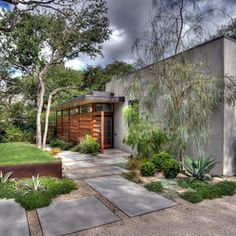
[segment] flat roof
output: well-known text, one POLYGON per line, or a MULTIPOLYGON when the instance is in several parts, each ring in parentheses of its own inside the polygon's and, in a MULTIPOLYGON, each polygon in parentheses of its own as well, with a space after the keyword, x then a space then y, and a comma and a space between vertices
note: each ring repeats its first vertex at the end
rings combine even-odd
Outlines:
POLYGON ((114 103, 123 102, 125 101, 125 97, 117 97, 113 94, 115 93, 106 92, 94 91, 90 91, 89 93, 79 96, 73 98, 51 109, 52 111, 56 111, 70 108, 75 107, 82 105, 94 103, 114 103))

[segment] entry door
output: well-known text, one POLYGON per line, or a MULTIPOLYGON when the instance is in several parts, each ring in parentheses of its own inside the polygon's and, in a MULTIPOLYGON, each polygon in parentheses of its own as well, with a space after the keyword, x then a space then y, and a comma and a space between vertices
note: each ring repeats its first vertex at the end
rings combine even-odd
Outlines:
POLYGON ((113 146, 113 117, 111 116, 106 116, 106 115, 105 113, 104 120, 104 147, 107 148, 112 148, 113 146))

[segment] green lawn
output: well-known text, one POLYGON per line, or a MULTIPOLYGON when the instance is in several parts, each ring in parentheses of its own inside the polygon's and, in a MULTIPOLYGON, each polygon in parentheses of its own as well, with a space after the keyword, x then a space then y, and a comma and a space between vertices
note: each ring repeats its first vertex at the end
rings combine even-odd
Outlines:
POLYGON ((35 146, 31 144, 27 143, 1 143, 0 146, 0 165, 12 165, 23 164, 27 163, 29 164, 38 163, 53 162, 58 160, 55 158, 50 154, 41 150, 35 146))

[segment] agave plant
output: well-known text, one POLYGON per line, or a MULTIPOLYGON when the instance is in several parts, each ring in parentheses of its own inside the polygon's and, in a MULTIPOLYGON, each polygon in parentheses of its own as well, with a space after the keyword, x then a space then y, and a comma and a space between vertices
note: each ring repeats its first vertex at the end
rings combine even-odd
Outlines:
POLYGON ((41 180, 40 179, 38 174, 35 178, 35 176, 32 176, 31 182, 27 183, 22 183, 22 186, 24 190, 24 194, 26 194, 30 192, 42 192, 46 191, 46 189, 43 185, 41 180))
POLYGON ((2 171, 0 171, 0 183, 4 183, 2 184, 9 182, 13 182, 16 180, 12 178, 10 178, 13 173, 14 172, 9 172, 4 175, 2 171))
POLYGON ((185 169, 188 175, 196 179, 202 180, 211 178, 210 171, 214 168, 217 163, 214 159, 211 159, 211 157, 205 159, 202 157, 197 160, 193 160, 193 159, 189 157, 185 157, 185 169))

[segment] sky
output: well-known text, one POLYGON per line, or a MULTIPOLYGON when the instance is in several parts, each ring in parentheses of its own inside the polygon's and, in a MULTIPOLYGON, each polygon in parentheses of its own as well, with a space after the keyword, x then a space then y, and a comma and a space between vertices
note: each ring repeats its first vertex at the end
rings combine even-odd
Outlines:
MULTIPOLYGON (((146 23, 151 15, 151 4, 152 0, 107 0, 108 8, 108 15, 110 22, 110 27, 112 31, 112 34, 109 40, 104 43, 103 48, 103 57, 98 56, 94 61, 92 59, 83 55, 82 55, 77 59, 67 62, 66 63, 67 66, 76 69, 80 69, 84 68, 88 65, 100 65, 104 66, 113 62, 116 60, 124 61, 128 63, 134 63, 131 48, 136 38, 141 36, 144 31, 146 27, 146 23)), ((225 10, 231 17, 236 17, 236 0, 213 0, 213 2, 217 8, 225 10)), ((222 17, 215 17, 214 21, 216 25, 225 24, 226 20, 222 17)), ((200 0, 202 7, 209 0, 200 0)), ((2 5, 0 0, 0 2, 0 8, 2 5)), ((213 33, 215 29, 212 29, 212 33, 213 33)))

